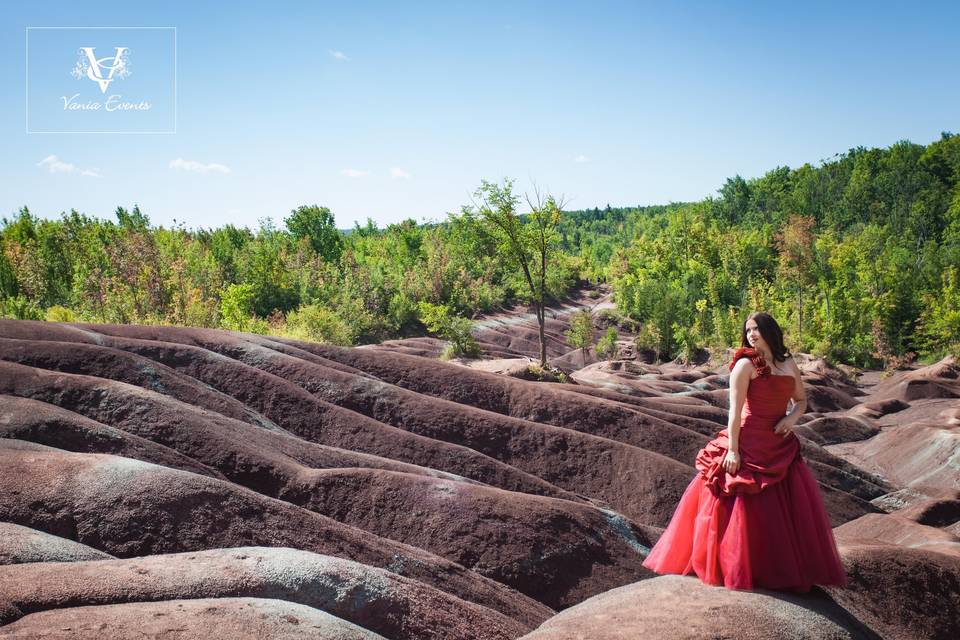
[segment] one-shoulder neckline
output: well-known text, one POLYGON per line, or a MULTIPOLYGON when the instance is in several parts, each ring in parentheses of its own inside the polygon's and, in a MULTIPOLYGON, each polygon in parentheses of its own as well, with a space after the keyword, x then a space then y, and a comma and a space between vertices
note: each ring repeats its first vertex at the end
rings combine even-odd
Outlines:
POLYGON ((796 373, 782 374, 775 374, 761 352, 755 348, 751 347, 740 347, 736 351, 732 360, 729 365, 730 371, 733 371, 736 363, 742 358, 747 358, 754 368, 754 371, 758 374, 755 378, 751 376, 751 380, 767 377, 777 377, 794 378, 796 373))

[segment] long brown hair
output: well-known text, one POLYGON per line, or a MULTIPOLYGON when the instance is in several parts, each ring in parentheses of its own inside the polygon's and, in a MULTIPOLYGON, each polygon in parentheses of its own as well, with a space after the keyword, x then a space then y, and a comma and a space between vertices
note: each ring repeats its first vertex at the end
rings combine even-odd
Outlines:
POLYGON ((764 312, 755 312, 750 314, 743 324, 741 334, 741 347, 752 347, 747 339, 746 322, 752 319, 756 322, 759 331, 764 340, 770 348, 775 361, 782 362, 791 355, 784 344, 782 330, 774 318, 770 315, 764 312))

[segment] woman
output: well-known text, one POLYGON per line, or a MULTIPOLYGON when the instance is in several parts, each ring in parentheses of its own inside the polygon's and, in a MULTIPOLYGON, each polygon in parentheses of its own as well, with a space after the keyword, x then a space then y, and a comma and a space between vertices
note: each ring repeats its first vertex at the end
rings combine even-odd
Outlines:
POLYGON ((661 574, 696 574, 703 582, 735 589, 763 588, 807 592, 813 584, 845 586, 847 582, 817 482, 801 457, 799 442, 793 430, 807 403, 799 368, 784 346, 782 330, 769 314, 751 313, 742 330, 741 345, 730 364, 730 410, 727 428, 699 452, 696 461, 697 475, 688 486, 668 526, 643 565, 661 574), (785 413, 791 398, 795 402, 792 411, 785 413))

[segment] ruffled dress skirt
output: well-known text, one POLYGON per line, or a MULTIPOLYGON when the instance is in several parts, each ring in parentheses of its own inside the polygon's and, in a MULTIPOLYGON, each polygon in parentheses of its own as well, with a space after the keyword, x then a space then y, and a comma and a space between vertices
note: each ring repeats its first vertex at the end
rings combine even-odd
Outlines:
POLYGON ((696 464, 698 472, 687 487, 666 530, 642 564, 660 574, 695 574, 705 583, 735 589, 762 588, 806 592, 815 584, 845 586, 847 581, 817 481, 801 457, 796 435, 784 437, 772 432, 777 420, 783 416, 793 383, 793 377, 768 375, 751 381, 740 436, 741 465, 736 475, 727 474, 720 465, 727 452, 727 434, 725 429, 698 454, 696 464))

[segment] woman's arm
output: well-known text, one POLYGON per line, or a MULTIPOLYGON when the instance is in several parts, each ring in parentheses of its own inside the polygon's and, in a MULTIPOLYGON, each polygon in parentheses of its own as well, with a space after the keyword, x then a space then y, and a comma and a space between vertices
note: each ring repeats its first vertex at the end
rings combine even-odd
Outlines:
POLYGON ((722 464, 723 468, 732 475, 736 473, 740 466, 739 447, 739 438, 741 426, 741 415, 751 378, 756 367, 746 358, 742 358, 736 363, 730 376, 729 385, 730 396, 729 401, 729 411, 727 432, 729 444, 727 454, 722 464))
POLYGON ((795 380, 794 390, 792 395, 793 405, 792 409, 782 418, 778 422, 774 430, 778 434, 786 436, 791 433, 799 418, 805 411, 807 407, 807 401, 806 394, 800 371, 793 358, 786 360, 795 380))

